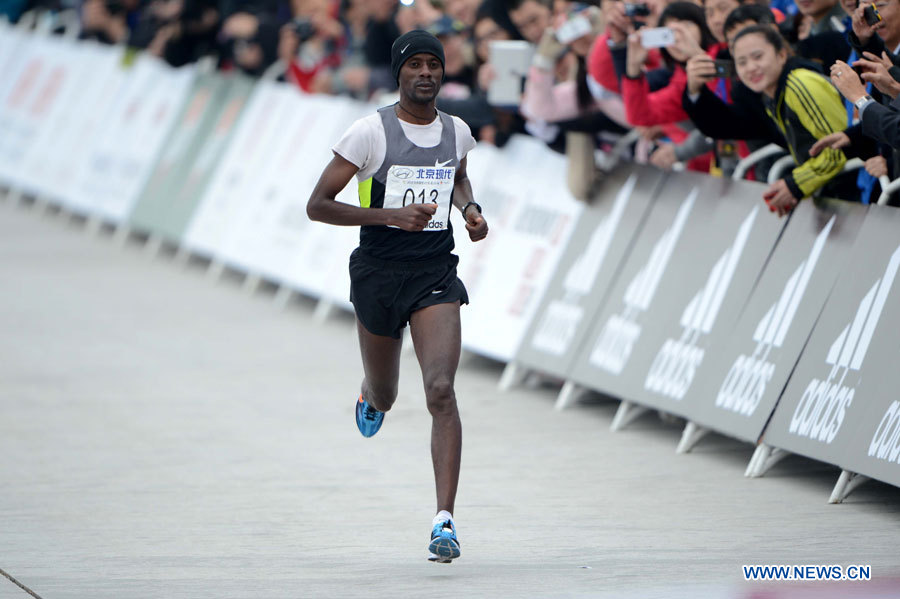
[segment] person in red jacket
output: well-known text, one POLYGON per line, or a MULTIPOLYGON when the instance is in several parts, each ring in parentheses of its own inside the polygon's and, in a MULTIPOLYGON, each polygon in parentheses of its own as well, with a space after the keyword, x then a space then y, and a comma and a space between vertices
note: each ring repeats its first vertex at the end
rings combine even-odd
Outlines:
POLYGON ((667 160, 653 162, 671 163, 673 158, 684 161, 693 158, 687 165, 694 170, 708 171, 710 157, 708 153, 712 146, 702 135, 690 133, 693 129, 688 116, 682 107, 681 99, 687 80, 684 66, 687 60, 695 55, 715 50, 716 41, 706 24, 703 9, 695 4, 687 2, 676 2, 669 5, 660 16, 659 26, 671 28, 675 35, 675 42, 661 50, 664 61, 672 71, 671 79, 665 87, 651 92, 645 73, 645 63, 650 51, 642 46, 639 32, 633 31, 628 38, 625 74, 621 81, 622 94, 629 123, 635 126, 647 127, 678 124, 678 128, 666 127, 666 133, 675 146, 665 146, 667 152, 673 155, 667 160), (677 146, 689 141, 690 147, 682 146, 680 154, 677 146))

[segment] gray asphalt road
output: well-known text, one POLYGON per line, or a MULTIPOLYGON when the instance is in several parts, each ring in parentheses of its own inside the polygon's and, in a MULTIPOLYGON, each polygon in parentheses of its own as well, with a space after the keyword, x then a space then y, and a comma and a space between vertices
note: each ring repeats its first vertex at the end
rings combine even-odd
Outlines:
MULTIPOLYGON (((497 393, 500 364, 464 355, 457 388, 464 425, 464 462, 456 514, 464 557, 450 565, 430 564, 424 557, 435 502, 428 446, 430 427, 414 355, 404 355, 400 397, 378 437, 365 441, 356 431, 352 412, 361 372, 353 322, 347 314, 316 323, 308 300, 277 310, 270 293, 242 294, 237 281, 210 282, 199 268, 180 266, 165 256, 149 260, 135 243, 119 248, 108 236, 90 237, 70 219, 0 202, 0 414, 0 566, 44 598, 402 597, 744 597, 763 586, 743 583, 741 564, 871 564, 874 581, 867 590, 892 589, 899 574, 900 490, 877 483, 865 484, 842 505, 826 504, 838 470, 800 458, 789 458, 763 479, 747 480, 742 474, 753 448, 722 437, 707 438, 688 456, 674 454, 681 428, 649 415, 619 434, 608 431, 617 403, 592 398, 560 414, 551 409, 556 390, 550 386, 497 393)), ((0 577, 0 598, 27 596, 0 577)), ((846 596, 862 596, 858 582, 846 596)))

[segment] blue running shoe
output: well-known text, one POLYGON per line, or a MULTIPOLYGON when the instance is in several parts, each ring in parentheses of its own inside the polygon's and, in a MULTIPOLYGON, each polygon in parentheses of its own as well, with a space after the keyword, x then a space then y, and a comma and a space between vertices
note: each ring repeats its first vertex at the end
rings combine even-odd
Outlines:
POLYGON ((360 394, 355 410, 356 418, 356 423, 361 434, 365 437, 372 437, 379 431, 384 419, 385 413, 378 410, 368 404, 360 394))
POLYGON ((461 551, 454 524, 450 519, 436 523, 432 531, 431 538, 428 548, 430 554, 428 560, 439 563, 449 563, 454 559, 460 557, 461 551))

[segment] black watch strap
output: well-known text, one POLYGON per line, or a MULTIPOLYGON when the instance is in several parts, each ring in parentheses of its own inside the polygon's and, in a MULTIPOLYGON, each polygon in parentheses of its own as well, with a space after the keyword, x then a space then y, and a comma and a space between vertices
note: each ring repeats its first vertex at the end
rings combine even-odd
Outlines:
POLYGON ((464 216, 469 206, 474 206, 480 215, 482 213, 482 209, 480 205, 477 203, 473 201, 468 201, 463 207, 461 211, 464 216))

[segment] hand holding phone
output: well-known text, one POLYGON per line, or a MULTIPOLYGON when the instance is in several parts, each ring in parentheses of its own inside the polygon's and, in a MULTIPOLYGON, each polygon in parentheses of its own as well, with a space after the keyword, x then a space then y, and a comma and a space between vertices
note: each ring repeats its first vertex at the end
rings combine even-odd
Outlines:
POLYGON ((864 9, 864 18, 866 22, 869 26, 873 26, 877 24, 882 21, 882 17, 878 11, 874 3, 867 3, 864 9))
POLYGON ((568 44, 588 34, 592 31, 592 26, 590 21, 584 14, 575 14, 570 16, 556 29, 555 34, 558 41, 563 44, 568 44))
POLYGON ((659 27, 655 28, 643 28, 639 30, 641 45, 645 48, 658 48, 668 46, 675 42, 675 37, 674 33, 670 28, 664 27, 659 27))

